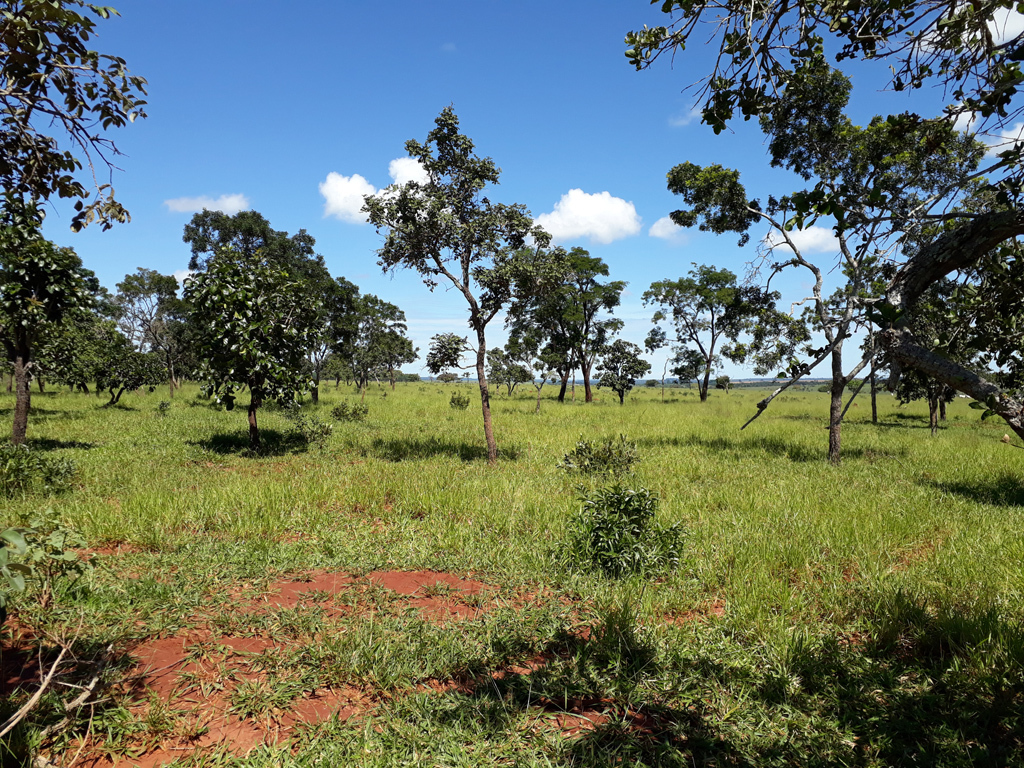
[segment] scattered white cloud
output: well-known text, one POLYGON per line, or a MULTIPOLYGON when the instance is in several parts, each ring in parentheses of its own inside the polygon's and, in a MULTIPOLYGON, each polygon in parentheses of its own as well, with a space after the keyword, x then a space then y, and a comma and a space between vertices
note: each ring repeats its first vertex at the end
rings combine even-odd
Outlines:
POLYGON ((228 215, 233 215, 250 207, 250 200, 244 194, 230 194, 214 198, 208 196, 186 197, 168 199, 163 202, 172 212, 185 213, 199 212, 205 209, 222 212, 228 215))
POLYGON ((412 181, 422 184, 428 182, 428 176, 426 171, 417 159, 409 157, 401 157, 393 160, 389 163, 388 172, 395 184, 402 184, 412 181))
POLYGON ((442 51, 448 53, 453 53, 457 51, 457 46, 452 42, 447 42, 442 45, 441 48, 442 51))
POLYGON ((996 44, 1001 45, 1011 41, 1024 32, 1024 16, 1013 8, 1006 8, 995 11, 993 19, 989 24, 996 44))
POLYGON ((188 269, 181 269, 172 273, 172 276, 177 279, 179 286, 184 287, 184 283, 191 278, 195 271, 188 269))
MULTIPOLYGON (((802 254, 825 253, 838 253, 839 247, 834 232, 829 228, 816 226, 812 226, 801 230, 791 230, 789 235, 794 244, 802 254)), ((769 246, 789 249, 784 239, 777 233, 773 231, 764 239, 769 246)))
POLYGON ((674 223, 668 215, 657 220, 649 229, 649 236, 665 240, 672 243, 679 244, 685 242, 688 238, 688 231, 684 228, 674 223))
POLYGON ((367 215, 362 211, 365 196, 375 194, 377 189, 358 173, 348 177, 335 172, 330 172, 324 181, 319 184, 319 191, 325 199, 324 217, 332 216, 346 222, 361 224, 367 222, 367 215))
POLYGON ((559 242, 585 237, 596 243, 605 244, 639 233, 641 226, 641 219, 637 213, 633 203, 613 196, 607 191, 595 194, 588 194, 579 189, 572 189, 562 196, 552 212, 539 215, 535 222, 552 235, 554 241, 559 242))
POLYGON ((673 116, 669 118, 669 125, 673 127, 684 127, 701 118, 701 111, 698 107, 693 107, 682 113, 673 116))
POLYGON ((957 116, 954 125, 957 130, 968 132, 976 132, 976 138, 987 146, 986 157, 993 157, 999 153, 1012 147, 1015 143, 1024 139, 1024 122, 1019 122, 995 132, 986 131, 982 126, 980 131, 977 122, 977 115, 970 113, 963 113, 957 116))

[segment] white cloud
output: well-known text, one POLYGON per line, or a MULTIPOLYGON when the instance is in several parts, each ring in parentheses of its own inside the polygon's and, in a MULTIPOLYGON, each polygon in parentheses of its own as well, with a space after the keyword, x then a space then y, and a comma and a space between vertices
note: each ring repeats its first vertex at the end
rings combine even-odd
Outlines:
POLYGON ((442 51, 448 53, 453 53, 457 52, 457 46, 451 42, 447 42, 442 45, 441 48, 442 51))
POLYGON ((649 236, 665 240, 672 243, 679 244, 685 242, 688 238, 688 231, 684 228, 674 223, 668 215, 657 220, 649 229, 649 236))
POLYGON ((1004 8, 994 12, 993 19, 989 24, 996 44, 1001 45, 1011 41, 1024 32, 1024 16, 1012 8, 1004 8))
POLYGON ((180 286, 184 286, 185 281, 191 278, 195 271, 188 269, 181 269, 172 273, 172 276, 176 278, 180 286))
POLYGON ((673 127, 683 127, 689 125, 695 120, 701 118, 702 112, 698 107, 693 107, 685 112, 673 116, 669 118, 669 125, 673 127))
POLYGON ((324 212, 325 217, 332 216, 346 222, 362 224, 367 222, 367 216, 362 210, 365 195, 374 195, 377 190, 365 178, 358 174, 347 176, 334 172, 330 172, 324 181, 319 184, 319 191, 325 199, 324 212))
POLYGON ((562 196, 551 213, 542 214, 536 218, 536 223, 550 233, 556 242, 585 237, 596 243, 606 244, 638 233, 641 228, 641 220, 632 203, 610 195, 607 191, 595 194, 588 194, 579 189, 572 189, 562 196))
POLYGON ((223 195, 216 199, 208 196, 184 197, 165 200, 164 203, 172 212, 187 213, 199 212, 205 209, 215 211, 220 211, 228 215, 233 215, 250 207, 250 200, 242 194, 223 195))
POLYGON ((428 182, 428 176, 426 171, 417 159, 409 157, 401 157, 393 160, 389 163, 388 172, 395 184, 402 184, 412 181, 422 184, 428 182))
MULTIPOLYGON (((829 228, 816 226, 812 226, 801 230, 793 230, 788 233, 795 246, 802 254, 823 253, 838 253, 839 247, 834 232, 829 228)), ((785 241, 778 233, 773 231, 764 240, 769 246, 789 249, 785 241)))

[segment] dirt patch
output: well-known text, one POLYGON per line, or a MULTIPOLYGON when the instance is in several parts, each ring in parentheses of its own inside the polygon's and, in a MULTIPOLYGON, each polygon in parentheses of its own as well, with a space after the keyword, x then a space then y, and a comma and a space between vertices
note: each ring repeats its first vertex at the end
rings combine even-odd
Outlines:
POLYGON ((407 572, 401 571, 378 571, 370 573, 366 577, 370 582, 404 595, 413 595, 419 593, 430 594, 431 590, 446 586, 470 594, 477 594, 485 590, 491 590, 496 589, 481 582, 461 578, 444 572, 422 571, 407 572))
POLYGON ((357 583, 357 579, 347 575, 328 572, 315 572, 304 579, 283 581, 270 585, 268 592, 259 599, 260 603, 280 608, 293 608, 302 603, 320 603, 328 601, 352 585, 357 583))
POLYGON ((710 619, 720 619, 725 615, 726 609, 726 605, 724 600, 720 598, 716 598, 713 600, 703 604, 694 609, 672 614, 666 617, 666 622, 675 625, 683 625, 695 622, 704 622, 710 619))

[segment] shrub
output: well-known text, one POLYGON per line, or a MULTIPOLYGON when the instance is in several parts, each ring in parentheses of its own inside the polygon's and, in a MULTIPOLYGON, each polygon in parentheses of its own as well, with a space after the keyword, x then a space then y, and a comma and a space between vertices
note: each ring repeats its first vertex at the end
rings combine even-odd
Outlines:
POLYGON ((678 565, 681 557, 684 532, 679 524, 663 527, 653 521, 659 499, 644 487, 634 489, 617 484, 583 495, 581 509, 569 520, 569 533, 563 559, 572 568, 584 571, 599 571, 612 578, 664 570, 678 565))
POLYGON ((338 421, 361 421, 365 419, 368 414, 369 409, 367 405, 359 403, 350 405, 347 401, 342 403, 334 407, 331 412, 332 418, 338 421))
POLYGON ((634 464, 639 460, 636 443, 629 442, 623 434, 617 439, 609 437, 601 441, 589 441, 581 437, 573 450, 564 455, 563 460, 556 465, 567 471, 593 475, 604 474, 618 477, 630 473, 634 464))
POLYGON ((470 404, 470 400, 469 396, 455 391, 450 398, 450 407, 459 410, 466 410, 470 404))
POLYGON ((161 416, 166 416, 169 412, 171 408, 171 402, 164 400, 159 403, 157 407, 157 413, 161 416))
POLYGON ((333 432, 333 426, 315 415, 303 413, 299 404, 292 401, 282 406, 285 417, 293 423, 295 429, 302 437, 305 443, 322 449, 333 432))
POLYGON ((12 497, 16 495, 24 495, 37 491, 45 493, 59 493, 69 488, 76 474, 77 468, 73 461, 61 457, 49 458, 22 445, 0 444, 0 497, 12 497))

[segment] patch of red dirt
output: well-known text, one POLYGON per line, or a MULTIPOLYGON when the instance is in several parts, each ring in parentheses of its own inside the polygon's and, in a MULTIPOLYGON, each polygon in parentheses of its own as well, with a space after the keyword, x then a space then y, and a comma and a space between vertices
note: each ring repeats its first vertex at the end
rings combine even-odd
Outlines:
POLYGON ((443 585, 460 590, 468 594, 477 594, 484 590, 495 588, 480 582, 461 578, 447 573, 428 571, 377 571, 366 575, 370 582, 404 595, 412 595, 418 592, 443 585))
POLYGON ((315 572, 303 580, 282 581, 271 585, 267 594, 261 598, 261 602, 282 608, 295 608, 299 603, 308 602, 321 602, 325 599, 316 593, 326 593, 332 596, 340 593, 347 587, 356 583, 356 579, 342 574, 326 572, 315 572))
POLYGON ((716 598, 712 601, 701 605, 694 609, 671 615, 666 617, 666 621, 671 624, 678 625, 684 625, 695 621, 700 622, 706 621, 710 618, 719 619, 725 615, 725 601, 720 598, 716 598))

